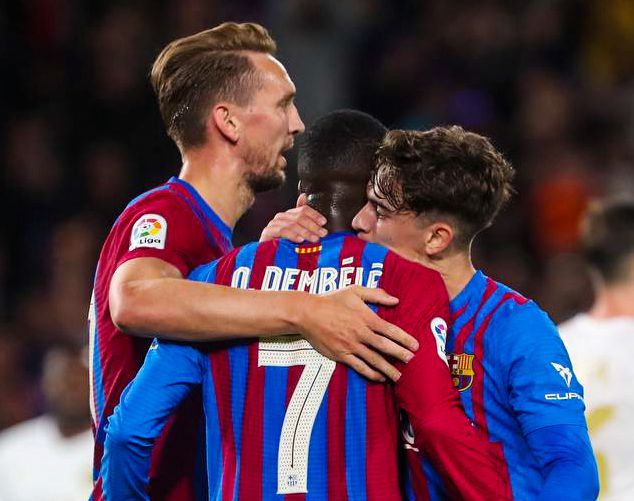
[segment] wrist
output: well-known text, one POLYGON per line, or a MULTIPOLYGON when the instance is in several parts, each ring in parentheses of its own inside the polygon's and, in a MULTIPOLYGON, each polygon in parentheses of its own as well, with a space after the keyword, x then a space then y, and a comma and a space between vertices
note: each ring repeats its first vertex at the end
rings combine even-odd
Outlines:
POLYGON ((313 298, 306 292, 293 291, 286 294, 282 316, 283 314, 283 320, 288 327, 288 333, 299 333, 303 335, 305 331, 307 314, 311 306, 310 303, 313 298))

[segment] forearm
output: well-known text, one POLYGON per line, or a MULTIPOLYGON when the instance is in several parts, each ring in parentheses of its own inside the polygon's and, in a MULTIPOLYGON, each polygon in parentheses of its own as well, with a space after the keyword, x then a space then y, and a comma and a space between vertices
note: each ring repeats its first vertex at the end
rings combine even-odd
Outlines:
POLYGON ((539 500, 557 500, 561 499, 592 500, 597 499, 599 488, 597 466, 586 429, 580 426, 572 425, 555 425, 536 430, 527 435, 527 440, 534 456, 537 460, 544 480, 539 500))
POLYGON ((297 333, 301 312, 307 307, 310 299, 307 293, 258 291, 237 289, 217 285, 174 278, 130 280, 120 286, 117 311, 113 318, 119 328, 130 334, 163 337, 177 340, 198 341, 218 340, 297 333))

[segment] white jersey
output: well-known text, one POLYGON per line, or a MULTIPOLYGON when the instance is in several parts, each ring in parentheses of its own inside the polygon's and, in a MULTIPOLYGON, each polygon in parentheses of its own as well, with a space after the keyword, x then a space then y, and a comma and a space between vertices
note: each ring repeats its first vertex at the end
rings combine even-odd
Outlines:
POLYGON ((89 497, 92 487, 92 464, 93 441, 91 429, 69 438, 63 437, 51 416, 42 416, 8 428, 0 434, 0 501, 85 501, 89 497))
POLYGON ((586 314, 580 314, 559 326, 561 336, 567 348, 576 374, 584 389, 587 419, 591 438, 600 473, 601 489, 600 499, 614 501, 630 501, 634 499, 634 317, 624 317, 608 319, 595 319, 586 314))

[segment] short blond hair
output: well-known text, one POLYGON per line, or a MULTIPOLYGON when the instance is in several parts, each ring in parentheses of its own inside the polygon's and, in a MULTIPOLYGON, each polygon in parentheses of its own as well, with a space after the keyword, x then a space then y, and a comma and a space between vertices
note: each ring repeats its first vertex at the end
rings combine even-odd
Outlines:
POLYGON ((167 132, 181 149, 198 146, 205 142, 205 121, 209 107, 215 103, 224 100, 242 105, 248 103, 254 91, 261 83, 256 70, 244 50, 274 55, 278 47, 267 30, 259 24, 226 22, 214 28, 172 41, 160 53, 153 64, 150 78, 167 132))

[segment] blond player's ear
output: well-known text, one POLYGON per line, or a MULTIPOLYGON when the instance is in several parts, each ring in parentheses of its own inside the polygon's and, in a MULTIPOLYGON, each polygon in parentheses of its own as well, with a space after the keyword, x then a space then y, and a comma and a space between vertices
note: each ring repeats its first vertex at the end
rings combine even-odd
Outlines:
POLYGON ((233 143, 237 143, 240 137, 240 129, 238 119, 232 111, 230 105, 223 103, 217 103, 212 109, 207 120, 207 125, 208 129, 212 127, 216 128, 225 138, 233 143))
POLYGON ((304 193, 300 193, 299 195, 296 203, 296 207, 301 207, 308 204, 308 198, 306 194, 304 193))

